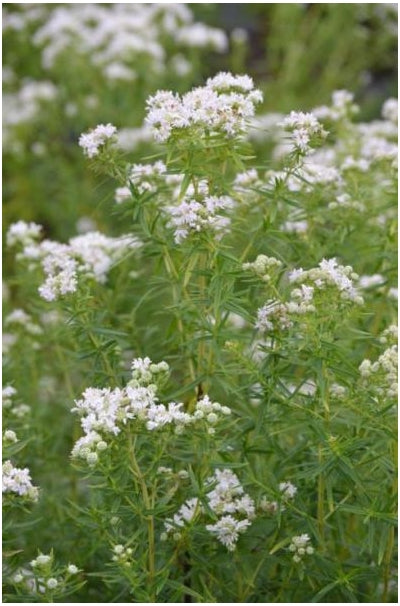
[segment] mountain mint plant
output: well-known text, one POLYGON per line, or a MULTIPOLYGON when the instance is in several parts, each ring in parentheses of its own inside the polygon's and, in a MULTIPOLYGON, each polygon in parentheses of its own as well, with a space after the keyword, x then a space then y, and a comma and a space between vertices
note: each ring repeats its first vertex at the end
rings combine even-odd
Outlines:
MULTIPOLYGON (((8 561, 5 570, 8 600, 59 601, 69 595, 73 601, 171 602, 389 602, 393 584, 395 477, 395 398, 397 382, 395 238, 397 154, 396 139, 397 102, 390 98, 383 106, 382 119, 367 123, 354 121, 359 112, 350 91, 335 90, 330 105, 271 118, 274 128, 257 127, 256 110, 264 98, 250 76, 221 72, 189 91, 158 90, 147 97, 144 126, 153 138, 154 155, 131 159, 121 144, 120 129, 105 120, 79 136, 82 158, 101 180, 112 180, 111 213, 120 223, 122 235, 107 235, 107 223, 61 242, 46 235, 46 227, 20 219, 9 226, 5 243, 15 256, 17 286, 27 297, 17 308, 6 302, 5 327, 4 451, 3 481, 8 561), (23 519, 37 525, 48 507, 56 518, 46 534, 36 534, 37 548, 51 552, 30 557, 23 536, 23 519), (256 147, 268 142, 270 154, 255 156, 250 143, 257 128, 256 147), (64 464, 49 475, 56 448, 62 448, 64 464), (43 469, 35 460, 42 439, 49 458, 43 469), (61 536, 54 535, 54 555, 49 543, 55 525, 61 536), (63 419, 63 434, 56 431, 57 418, 63 419), (20 393, 19 372, 27 374, 20 393), (34 427, 42 427, 41 438, 34 436, 34 427), (63 539, 69 548, 58 555, 63 539)), ((51 69, 78 23, 70 6, 71 26, 58 43, 56 20, 35 34, 37 43, 48 40, 41 59, 51 69)), ((94 62, 112 79, 135 79, 130 66, 113 62, 113 44, 102 50, 93 41, 94 62)), ((176 8, 180 39, 194 46, 198 29, 176 8)), ((155 46, 147 49, 149 63, 165 61, 155 46)), ((76 39, 85 54, 87 37, 76 39)), ((98 7, 97 24, 107 8, 98 7)), ((172 32, 174 22, 162 26, 172 32)))

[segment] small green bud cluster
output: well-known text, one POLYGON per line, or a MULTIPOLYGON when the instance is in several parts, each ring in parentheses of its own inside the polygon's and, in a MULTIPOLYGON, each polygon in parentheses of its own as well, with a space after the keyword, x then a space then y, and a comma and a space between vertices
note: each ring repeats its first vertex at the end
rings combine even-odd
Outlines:
POLYGON ((15 432, 12 430, 11 430, 8 429, 3 432, 3 442, 5 445, 15 443, 19 441, 15 432))
POLYGON ((251 270, 257 275, 265 282, 270 282, 273 274, 282 267, 282 262, 274 257, 269 257, 263 254, 257 256, 256 260, 253 262, 244 263, 242 267, 245 270, 251 270))
POLYGON ((30 562, 30 568, 22 568, 16 571, 12 577, 12 582, 16 585, 21 586, 26 590, 33 593, 39 593, 45 595, 48 591, 52 592, 58 588, 62 593, 71 577, 74 576, 80 572, 78 568, 75 564, 69 564, 65 567, 60 568, 55 565, 53 551, 49 554, 38 553, 40 554, 30 562))
POLYGON ((164 360, 158 363, 154 363, 147 357, 143 358, 137 358, 132 361, 132 379, 129 383, 129 386, 134 387, 145 386, 149 387, 151 385, 157 386, 165 382, 169 375, 169 365, 164 360))
POLYGON ((308 534, 303 534, 301 535, 292 537, 291 542, 289 546, 289 551, 293 552, 293 562, 299 563, 305 555, 312 555, 314 552, 314 548, 309 544, 310 538, 308 534))
POLYGON ((130 566, 131 562, 131 557, 133 552, 132 548, 125 546, 121 544, 114 545, 113 552, 112 561, 113 561, 125 566, 130 566))
POLYGON ((210 425, 208 428, 208 433, 211 435, 215 434, 215 430, 213 426, 220 420, 221 416, 228 416, 231 414, 231 410, 228 406, 223 406, 217 402, 212 402, 208 396, 204 396, 202 399, 197 402, 194 414, 193 415, 194 419, 197 420, 203 419, 210 425))
MULTIPOLYGON (((368 359, 364 359, 359 368, 359 370, 364 386, 369 388, 375 396, 380 397, 388 398, 392 399, 397 397, 398 389, 398 348, 396 343, 387 348, 375 363, 368 359)), ((387 340, 391 333, 387 333, 383 338, 387 340)))

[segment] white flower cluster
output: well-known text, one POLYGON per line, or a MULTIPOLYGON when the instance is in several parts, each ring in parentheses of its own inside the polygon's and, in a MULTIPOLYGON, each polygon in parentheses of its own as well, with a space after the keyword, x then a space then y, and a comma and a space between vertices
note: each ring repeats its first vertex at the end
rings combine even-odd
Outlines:
POLYGON ((310 538, 308 534, 302 534, 297 536, 292 537, 291 542, 289 546, 289 551, 293 552, 293 562, 299 563, 305 555, 312 555, 314 552, 314 548, 310 544, 310 538))
POLYGON ((390 325, 381 335, 380 342, 389 346, 378 358, 375 362, 365 358, 359 367, 359 371, 364 385, 369 388, 376 397, 381 398, 381 397, 390 399, 397 398, 398 390, 398 356, 397 333, 397 325, 390 325))
POLYGON ((380 343, 385 344, 396 344, 398 340, 398 326, 395 324, 391 324, 388 328, 384 330, 380 338, 379 339, 380 343))
POLYGON ((63 576, 59 576, 58 580, 54 575, 55 571, 53 570, 54 562, 53 550, 50 554, 39 553, 39 555, 29 563, 31 570, 27 568, 20 568, 12 575, 12 583, 19 585, 24 585, 24 589, 30 593, 34 593, 45 594, 47 590, 51 591, 57 588, 61 583, 64 584, 73 576, 80 572, 78 568, 75 564, 68 564, 63 571, 63 576))
POLYGON ((280 229, 284 232, 291 234, 303 234, 307 232, 309 225, 307 220, 288 220, 282 224, 280 229))
POLYGON ((94 278, 97 282, 104 283, 113 264, 130 251, 138 248, 142 245, 135 237, 127 235, 116 238, 108 237, 98 232, 89 232, 70 239, 68 245, 46 239, 40 243, 33 241, 33 237, 38 238, 41 231, 28 228, 24 230, 20 224, 17 231, 14 223, 10 228, 8 234, 12 235, 8 239, 13 244, 22 244, 22 251, 18 253, 17 258, 29 261, 29 269, 35 269, 40 264, 46 276, 44 283, 39 288, 40 296, 48 301, 53 301, 59 297, 77 291, 79 275, 94 278))
POLYGON ((32 485, 30 473, 28 468, 21 469, 16 467, 8 460, 2 465, 2 492, 15 494, 19 496, 25 497, 29 500, 36 502, 39 497, 39 492, 38 488, 32 485))
POLYGON ((370 275, 364 275, 360 276, 359 281, 359 287, 363 289, 368 289, 375 286, 382 286, 385 282, 385 277, 380 274, 374 274, 370 275))
POLYGON ((335 257, 330 259, 324 259, 320 262, 318 267, 306 271, 300 268, 293 271, 288 276, 291 283, 297 284, 301 283, 303 288, 305 282, 311 282, 313 289, 320 291, 333 286, 339 293, 342 300, 349 301, 359 304, 363 304, 363 299, 354 286, 353 281, 358 279, 358 275, 354 271, 352 267, 339 265, 335 257))
POLYGON ((346 387, 336 383, 334 383, 330 386, 329 390, 330 396, 333 400, 344 400, 348 394, 348 390, 346 387))
POLYGON ((352 199, 350 195, 346 193, 342 193, 344 194, 337 195, 335 200, 328 204, 328 209, 333 210, 339 210, 340 212, 344 209, 352 209, 360 213, 365 212, 366 208, 365 204, 356 200, 352 199))
POLYGON ((211 401, 207 395, 197 402, 193 414, 184 411, 184 404, 171 402, 167 405, 158 402, 157 392, 159 383, 164 380, 169 368, 165 361, 154 365, 149 358, 137 358, 132 363, 132 379, 124 389, 116 388, 112 390, 108 388, 89 388, 84 391, 82 399, 75 401, 75 406, 71 411, 78 413, 81 418, 81 425, 85 435, 76 442, 71 453, 71 457, 85 459, 89 465, 95 465, 98 460, 98 454, 109 446, 107 440, 119 434, 124 426, 132 420, 138 420, 149 432, 167 427, 173 427, 175 433, 179 434, 183 432, 186 426, 201 422, 207 427, 208 433, 213 434, 215 424, 224 417, 231 413, 230 408, 211 401))
POLYGON ((233 196, 241 203, 249 204, 256 200, 258 195, 259 195, 257 191, 261 188, 263 184, 258 174, 256 169, 251 169, 237 174, 232 185, 233 196))
POLYGON ((43 332, 42 328, 37 324, 32 321, 32 317, 22 309, 15 309, 9 314, 5 317, 4 322, 5 326, 17 327, 21 327, 24 331, 30 335, 35 336, 41 335, 43 332))
POLYGON ((3 431, 3 444, 7 445, 7 443, 11 444, 16 443, 19 441, 16 434, 13 430, 7 429, 3 431))
POLYGON ((262 93, 254 87, 252 79, 247 76, 234 76, 229 73, 222 72, 207 80, 206 86, 196 88, 180 97, 170 91, 159 91, 147 101, 148 113, 146 119, 146 123, 151 126, 156 140, 162 142, 168 141, 172 135, 178 132, 180 136, 190 128, 190 137, 202 137, 222 132, 227 137, 234 137, 243 133, 246 129, 246 121, 255 114, 255 105, 262 101, 262 93))
POLYGON ((10 415, 18 418, 22 418, 27 415, 30 411, 30 407, 25 404, 20 404, 16 405, 12 402, 17 393, 16 389, 10 385, 6 385, 2 390, 2 404, 3 410, 10 414, 10 415))
POLYGON ((13 144, 16 134, 15 128, 22 124, 29 123, 37 118, 44 104, 52 103, 58 95, 58 89, 54 84, 48 81, 25 81, 18 92, 14 93, 5 93, 2 98, 3 104, 3 145, 6 150, 10 144, 10 151, 13 151, 13 144))
POLYGON ((42 226, 33 222, 27 223, 21 220, 12 224, 11 224, 8 230, 6 238, 7 246, 11 247, 17 245, 24 246, 28 246, 36 242, 41 236, 42 230, 42 226))
POLYGON ((179 540, 181 537, 180 531, 187 525, 191 523, 196 517, 196 516, 202 512, 202 508, 198 498, 192 498, 187 500, 173 516, 172 518, 167 518, 164 523, 165 531, 161 536, 164 541, 170 533, 175 540, 179 540))
POLYGON ((279 483, 279 487, 280 497, 279 501, 271 501, 264 497, 261 499, 260 506, 261 510, 270 514, 274 514, 280 509, 281 512, 285 511, 286 507, 285 506, 288 502, 294 498, 298 490, 296 486, 289 481, 279 483))
POLYGON ((49 554, 39 554, 36 559, 32 560, 30 564, 32 568, 46 568, 50 567, 53 562, 53 556, 49 554))
POLYGON ((269 257, 262 254, 257 256, 256 260, 253 262, 248 262, 243 264, 242 267, 245 270, 251 270, 257 275, 265 282, 271 282, 271 273, 273 274, 277 270, 279 270, 282 266, 282 262, 274 257, 269 257))
POLYGON ((121 565, 128 566, 130 565, 133 551, 132 548, 125 546, 121 544, 118 544, 113 547, 113 552, 112 561, 116 562, 121 565))
POLYGON ((176 36, 175 38, 178 43, 193 48, 201 48, 208 47, 211 49, 221 53, 226 51, 228 47, 228 41, 225 32, 222 30, 210 27, 202 23, 193 23, 184 26, 176 32, 176 36))
POLYGON ((261 331, 286 330, 294 325, 289 316, 286 304, 275 300, 269 300, 264 306, 258 309, 257 314, 257 319, 255 327, 261 331))
POLYGON ((99 70, 110 80, 135 80, 140 67, 146 66, 146 71, 159 74, 172 69, 176 62, 175 57, 180 55, 173 55, 170 66, 169 57, 164 49, 165 43, 172 52, 176 52, 183 47, 210 48, 218 52, 224 52, 228 44, 227 37, 223 30, 212 28, 202 23, 193 23, 193 16, 188 5, 180 4, 159 4, 116 3, 111 5, 85 4, 79 7, 72 5, 64 5, 53 8, 47 13, 47 19, 42 19, 33 36, 33 43, 42 48, 42 64, 45 69, 53 69, 58 57, 68 52, 73 51, 85 56, 87 63, 99 70))
POLYGON ((160 177, 166 173, 166 166, 162 161, 158 161, 153 164, 135 164, 129 167, 128 174, 127 183, 125 186, 117 188, 115 192, 115 202, 119 204, 128 200, 132 197, 130 186, 133 186, 140 196, 146 192, 153 193, 157 191, 157 187, 160 183, 160 177))
POLYGON ((213 232, 217 238, 222 237, 230 224, 230 219, 222 214, 234 206, 233 200, 228 196, 220 196, 210 195, 205 192, 193 197, 189 191, 180 203, 174 206, 170 206, 166 209, 170 216, 170 220, 169 225, 174 228, 175 243, 179 244, 191 234, 206 231, 213 232))
POLYGON ((213 488, 207 495, 208 505, 217 516, 221 516, 216 523, 206 525, 206 529, 212 534, 230 551, 234 550, 240 534, 244 532, 251 524, 251 520, 255 518, 255 507, 254 502, 249 495, 245 493, 236 474, 229 469, 219 470, 217 469, 213 477, 208 479, 208 484, 213 488))
POLYGON ((83 148, 84 153, 88 158, 92 158, 98 155, 100 148, 104 146, 109 141, 117 141, 115 136, 117 131, 116 127, 109 123, 105 125, 100 124, 94 129, 86 133, 81 134, 79 140, 79 146, 83 148))
POLYGON ((168 376, 169 370, 169 366, 164 360, 159 363, 153 363, 149 357, 144 358, 137 358, 133 360, 131 364, 132 374, 132 379, 129 384, 129 385, 133 387, 148 386, 152 384, 159 384, 159 379, 168 376))
POLYGON ((349 119, 359 112, 359 107, 354 102, 354 95, 350 92, 346 90, 337 90, 332 93, 331 106, 321 106, 313 109, 313 112, 318 119, 336 122, 346 119, 349 119))
POLYGON ((12 405, 12 401, 13 397, 17 394, 17 390, 12 386, 10 385, 6 385, 2 390, 2 404, 3 408, 10 408, 12 405))
POLYGON ((387 120, 397 125, 398 119, 398 99, 392 98, 388 98, 384 103, 382 107, 382 117, 387 120))
POLYGON ((302 269, 296 269, 289 273, 288 278, 290 283, 299 285, 291 291, 289 301, 283 302, 276 300, 269 300, 257 313, 256 328, 263 331, 284 330, 293 327, 293 316, 316 312, 318 305, 314 297, 317 293, 321 294, 324 290, 334 287, 338 294, 341 301, 350 302, 357 304, 363 304, 363 299, 354 286, 352 280, 358 279, 351 266, 342 266, 337 263, 336 259, 323 259, 317 267, 306 271, 302 269))
POLYGON ((304 155, 310 152, 316 141, 319 142, 327 137, 328 132, 324 130, 321 124, 313 113, 308 113, 292 111, 280 124, 283 128, 291 133, 292 150, 304 155))
MULTIPOLYGON (((219 518, 215 523, 206 525, 206 530, 212 534, 230 551, 234 550, 240 534, 244 532, 251 524, 251 520, 255 518, 255 508, 254 501, 245 493, 236 474, 227 468, 222 470, 216 469, 214 476, 207 478, 207 484, 211 489, 207 495, 207 506, 219 518)), ((164 523, 165 531, 161 537, 165 540, 170 533, 176 541, 180 539, 182 529, 193 521, 199 516, 203 516, 207 513, 198 498, 189 498, 172 518, 168 518, 164 523)))

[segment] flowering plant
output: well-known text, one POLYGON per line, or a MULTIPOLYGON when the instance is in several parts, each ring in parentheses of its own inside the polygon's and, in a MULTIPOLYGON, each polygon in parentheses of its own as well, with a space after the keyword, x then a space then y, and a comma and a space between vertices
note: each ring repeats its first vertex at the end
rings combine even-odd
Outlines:
MULTIPOLYGON (((127 154, 129 134, 105 119, 75 138, 81 164, 112 185, 112 222, 119 226, 119 236, 93 225, 62 242, 47 233, 46 225, 20 219, 9 225, 5 242, 16 269, 5 306, 3 416, 3 482, 6 552, 5 578, 7 601, 60 601, 68 596, 77 601, 202 602, 390 601, 393 581, 395 503, 393 421, 397 390, 397 348, 395 260, 396 138, 397 102, 391 98, 383 104, 381 120, 355 122, 359 109, 350 91, 334 90, 330 104, 286 115, 255 115, 264 98, 250 77, 224 71, 183 92, 162 89, 148 94, 143 125, 156 151, 152 157, 127 154)), ((115 46, 139 45, 144 35, 124 4, 113 14, 121 25, 121 41, 107 27, 108 7, 84 8, 83 25, 94 37, 90 49, 72 8, 57 8, 70 24, 58 42, 60 23, 55 17, 35 35, 45 67, 51 71, 72 43, 112 81, 139 78, 139 61, 115 62, 115 46)), ((201 30, 177 4, 170 14, 150 4, 143 9, 142 22, 168 39, 177 24, 179 44, 196 46, 201 38, 222 51, 224 38, 215 30, 201 30)), ((145 62, 152 70, 168 62, 156 44, 147 48, 145 62)))

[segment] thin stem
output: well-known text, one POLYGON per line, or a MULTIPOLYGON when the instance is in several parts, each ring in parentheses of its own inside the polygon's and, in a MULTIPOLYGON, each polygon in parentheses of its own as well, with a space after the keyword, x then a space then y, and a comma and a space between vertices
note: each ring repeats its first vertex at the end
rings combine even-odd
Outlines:
MULTIPOLYGON (((139 484, 145 510, 149 511, 152 510, 154 498, 150 496, 145 480, 138 463, 135 454, 136 436, 133 440, 132 435, 129 435, 129 454, 131 466, 131 470, 136 478, 139 484)), ((149 588, 151 600, 155 602, 154 582, 155 574, 155 541, 154 520, 154 516, 148 514, 144 516, 147 523, 148 545, 148 564, 149 588)))
MULTIPOLYGON (((166 246, 163 246, 163 257, 164 263, 168 273, 172 279, 172 293, 173 297, 174 305, 177 305, 179 301, 179 293, 175 282, 179 282, 179 275, 175 267, 172 259, 166 246)), ((194 365, 192 359, 188 355, 188 360, 189 376, 192 382, 196 382, 196 375, 194 365)), ((184 339, 185 331, 181 316, 178 313, 177 318, 177 325, 181 338, 181 343, 184 344, 184 339)), ((183 292, 186 298, 187 294, 185 289, 183 287, 183 292)))

